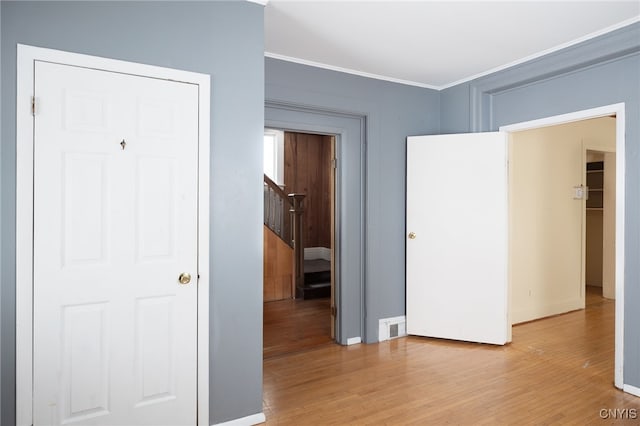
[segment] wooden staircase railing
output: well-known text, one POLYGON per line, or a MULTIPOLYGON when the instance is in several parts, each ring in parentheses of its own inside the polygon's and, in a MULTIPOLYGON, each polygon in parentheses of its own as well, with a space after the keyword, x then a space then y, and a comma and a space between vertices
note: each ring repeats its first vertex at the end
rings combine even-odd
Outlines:
POLYGON ((287 194, 274 182, 265 174, 264 177, 264 224, 268 227, 290 246, 293 247, 291 216, 289 211, 293 206, 287 194))
POLYGON ((264 177, 264 224, 268 227, 281 239, 294 249, 294 272, 295 276, 293 294, 294 298, 301 296, 304 285, 304 256, 303 233, 303 214, 304 210, 303 206, 304 194, 287 194, 274 182, 265 174, 264 177))

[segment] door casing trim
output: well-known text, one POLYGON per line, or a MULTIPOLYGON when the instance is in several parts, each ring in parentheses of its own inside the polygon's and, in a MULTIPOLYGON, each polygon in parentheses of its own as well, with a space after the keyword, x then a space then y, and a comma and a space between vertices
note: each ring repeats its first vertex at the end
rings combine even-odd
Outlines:
POLYGON ((272 119, 265 111, 265 127, 282 129, 286 131, 332 135, 336 137, 335 146, 337 160, 335 182, 335 204, 334 208, 335 222, 334 230, 336 241, 334 249, 335 263, 335 285, 337 316, 336 315, 335 341, 343 346, 366 341, 366 308, 365 304, 366 294, 366 222, 366 130, 367 116, 356 113, 326 108, 266 99, 265 110, 289 111, 294 115, 281 119, 272 119), (358 154, 360 181, 358 198, 359 216, 359 230, 358 247, 360 258, 358 263, 359 279, 351 282, 354 290, 357 284, 358 303, 360 312, 357 336, 353 331, 349 332, 350 325, 345 318, 349 309, 355 309, 355 305, 351 305, 347 299, 347 288, 345 287, 343 255, 346 251, 342 240, 348 232, 342 216, 344 209, 344 200, 346 188, 343 188, 346 167, 344 155, 345 143, 358 143, 358 154), (337 120, 354 120, 360 128, 360 137, 353 140, 347 129, 336 122, 320 124, 313 120, 307 121, 298 119, 296 114, 309 114, 315 117, 331 117, 337 120))
POLYGON ((18 44, 17 51, 16 147, 16 371, 16 425, 32 425, 33 417, 33 339, 33 190, 34 128, 31 100, 34 91, 35 61, 42 61, 193 84, 198 87, 198 248, 197 383, 197 424, 202 426, 209 425, 209 227, 210 75, 203 74, 123 61, 18 44))

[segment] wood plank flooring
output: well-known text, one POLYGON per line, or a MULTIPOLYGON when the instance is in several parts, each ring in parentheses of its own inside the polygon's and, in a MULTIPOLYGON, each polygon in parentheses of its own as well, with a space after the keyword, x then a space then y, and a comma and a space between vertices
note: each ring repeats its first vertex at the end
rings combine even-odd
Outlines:
POLYGON ((613 387, 614 326, 614 301, 604 299, 590 291, 587 300, 587 309, 516 326, 513 330, 513 343, 502 347, 416 337, 407 337, 370 345, 361 344, 347 347, 330 344, 313 349, 266 359, 264 363, 264 409, 268 425, 418 424, 423 425, 588 425, 611 424, 640 425, 640 399, 617 390, 613 387), (600 409, 636 409, 637 419, 600 419, 600 409))
POLYGON ((330 334, 330 298, 308 300, 294 299, 268 302, 264 303, 263 326, 263 355, 265 359, 290 354, 333 343, 330 334))

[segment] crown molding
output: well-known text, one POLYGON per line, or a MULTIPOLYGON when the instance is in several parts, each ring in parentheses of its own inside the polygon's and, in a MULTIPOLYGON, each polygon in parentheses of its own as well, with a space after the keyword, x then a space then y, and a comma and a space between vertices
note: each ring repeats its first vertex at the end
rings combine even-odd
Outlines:
POLYGON ((265 57, 281 60, 328 70, 369 78, 407 85, 429 89, 436 90, 440 89, 438 87, 422 83, 385 76, 336 66, 303 59, 269 52, 265 52, 265 57))
MULTIPOLYGON (((281 60, 285 61, 329 70, 369 78, 440 91, 452 87, 475 80, 531 62, 563 50, 573 47, 582 43, 608 34, 640 22, 640 15, 590 34, 556 46, 536 53, 512 62, 439 86, 381 75, 327 64, 304 59, 270 52, 265 52, 265 57, 281 60)), ((261 3, 262 1, 266 4, 269 0, 246 0, 261 3)))

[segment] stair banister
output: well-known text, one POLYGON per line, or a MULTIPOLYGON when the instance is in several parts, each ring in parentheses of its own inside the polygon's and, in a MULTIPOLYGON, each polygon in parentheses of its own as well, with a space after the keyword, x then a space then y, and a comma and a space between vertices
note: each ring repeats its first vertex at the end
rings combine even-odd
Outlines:
POLYGON ((283 189, 264 174, 264 224, 274 232, 281 239, 294 249, 294 279, 292 283, 292 294, 294 298, 302 297, 304 285, 304 251, 303 234, 304 230, 303 221, 303 212, 304 214, 303 202, 305 194, 296 193, 286 194, 283 189))
POLYGON ((287 212, 292 208, 292 203, 285 192, 265 174, 264 177, 264 224, 270 228, 275 233, 285 242, 290 246, 293 247, 291 215, 287 212))

